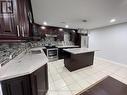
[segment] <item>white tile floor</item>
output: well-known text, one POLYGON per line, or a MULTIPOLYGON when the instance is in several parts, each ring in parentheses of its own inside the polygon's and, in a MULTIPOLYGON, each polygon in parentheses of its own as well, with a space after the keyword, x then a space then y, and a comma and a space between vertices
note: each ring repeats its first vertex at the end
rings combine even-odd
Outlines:
POLYGON ((126 84, 127 84, 127 67, 125 67, 115 64, 112 63, 104 60, 95 58, 94 63, 94 65, 92 66, 87 67, 73 72, 69 72, 64 66, 64 60, 60 60, 53 62, 48 63, 49 77, 49 90, 47 94, 48 95, 74 95, 79 92, 85 89, 96 82, 109 75, 126 84))

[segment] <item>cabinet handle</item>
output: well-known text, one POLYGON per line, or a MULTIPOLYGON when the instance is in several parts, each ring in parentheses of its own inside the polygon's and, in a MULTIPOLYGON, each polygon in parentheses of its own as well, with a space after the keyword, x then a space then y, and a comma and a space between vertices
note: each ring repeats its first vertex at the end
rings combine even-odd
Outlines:
POLYGON ((24 38, 24 27, 22 25, 22 35, 24 38))
POLYGON ((19 25, 17 25, 17 26, 18 38, 20 36, 19 25))

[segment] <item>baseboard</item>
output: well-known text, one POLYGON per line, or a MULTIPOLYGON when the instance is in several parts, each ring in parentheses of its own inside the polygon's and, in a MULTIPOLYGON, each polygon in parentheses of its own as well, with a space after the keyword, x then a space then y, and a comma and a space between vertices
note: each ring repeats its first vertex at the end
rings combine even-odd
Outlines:
POLYGON ((95 58, 109 62, 115 64, 119 65, 123 67, 127 67, 127 65, 122 63, 120 63, 107 59, 99 57, 95 57, 95 58))

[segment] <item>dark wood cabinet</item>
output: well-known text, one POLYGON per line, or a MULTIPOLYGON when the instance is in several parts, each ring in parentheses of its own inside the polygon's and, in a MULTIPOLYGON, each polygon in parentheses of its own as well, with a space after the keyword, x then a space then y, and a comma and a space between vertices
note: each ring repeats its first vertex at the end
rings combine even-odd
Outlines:
POLYGON ((18 23, 18 19, 17 16, 18 18, 17 10, 16 1, 15 0, 11 0, 10 3, 11 1, 10 5, 8 5, 9 1, 6 0, 0 0, 0 9, 1 7, 0 14, 0 38, 13 37, 17 37, 17 29, 16 24, 18 23), (8 10, 10 7, 11 9, 10 10, 12 10, 12 13, 10 13, 7 11, 4 10, 8 10))
POLYGON ((63 59, 68 58, 68 53, 63 50, 64 49, 69 49, 76 48, 80 48, 78 47, 64 47, 62 48, 58 48, 58 55, 59 59, 63 59))
POLYGON ((30 81, 29 76, 25 76, 17 78, 16 78, 9 80, 3 81, 2 84, 3 95, 31 95, 31 88, 29 87, 30 85, 30 81))
POLYGON ((93 65, 94 57, 94 51, 92 52, 81 53, 75 54, 68 52, 64 51, 66 52, 66 57, 64 57, 64 64, 66 68, 70 71, 74 71, 88 66, 93 65))
POLYGON ((32 29, 33 18, 31 4, 30 0, 8 0, 10 1, 6 0, 0 0, 0 9, 1 7, 0 12, 0 40, 19 40, 19 39, 21 40, 25 38, 27 38, 31 36, 32 36, 32 31, 31 27, 32 29))
POLYGON ((74 33, 73 31, 71 32, 70 33, 70 41, 74 42, 74 44, 79 46, 80 48, 81 46, 81 34, 79 33, 77 33, 76 29, 74 33))
POLYGON ((57 37, 60 41, 64 41, 64 31, 58 31, 57 37))
POLYGON ((29 75, 19 77, 7 80, 1 82, 2 87, 3 95, 46 95, 46 93, 48 89, 48 77, 47 68, 47 64, 43 66, 42 67, 31 74, 29 75))
POLYGON ((17 0, 18 10, 19 10, 18 13, 19 17, 18 15, 19 19, 18 17, 19 21, 18 26, 19 27, 20 35, 21 37, 26 38, 32 36, 32 31, 31 27, 32 29, 33 18, 32 13, 31 4, 30 0, 17 0))
POLYGON ((47 65, 44 65, 44 66, 33 73, 31 75, 31 82, 33 83, 32 86, 32 95, 46 95, 48 88, 48 70, 47 72, 48 68, 47 70, 47 65))
POLYGON ((58 27, 49 26, 45 26, 46 28, 47 29, 42 29, 42 26, 44 25, 40 25, 36 23, 34 23, 33 26, 33 37, 38 38, 36 37, 40 38, 38 37, 45 38, 46 36, 46 35, 51 37, 51 36, 55 38, 55 40, 65 41, 64 40, 64 31, 59 31, 60 28, 58 27))

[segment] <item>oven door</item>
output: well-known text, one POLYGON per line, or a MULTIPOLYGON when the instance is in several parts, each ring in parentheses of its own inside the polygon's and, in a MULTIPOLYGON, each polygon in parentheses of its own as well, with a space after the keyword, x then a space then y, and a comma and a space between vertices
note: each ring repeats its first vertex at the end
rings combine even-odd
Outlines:
POLYGON ((58 48, 53 48, 51 49, 47 49, 47 57, 50 58, 57 58, 58 56, 58 48))

